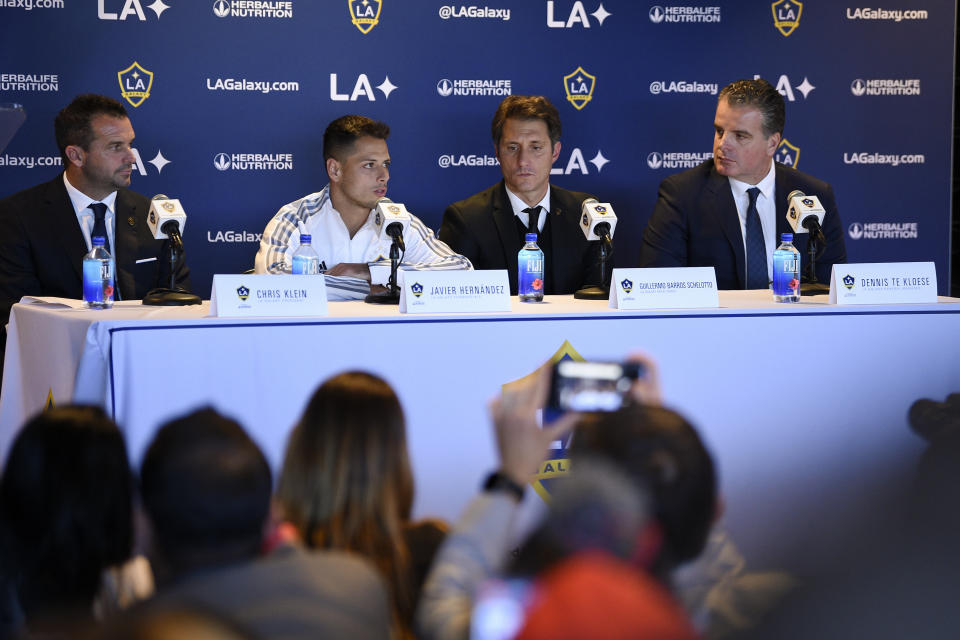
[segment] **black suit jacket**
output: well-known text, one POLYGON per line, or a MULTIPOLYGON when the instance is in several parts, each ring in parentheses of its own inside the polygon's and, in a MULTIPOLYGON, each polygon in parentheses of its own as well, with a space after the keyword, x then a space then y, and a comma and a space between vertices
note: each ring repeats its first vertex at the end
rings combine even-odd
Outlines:
MULTIPOLYGON (((511 295, 516 295, 518 286, 518 253, 523 246, 513 210, 507 195, 504 182, 501 182, 467 199, 451 204, 444 213, 439 232, 439 239, 446 243, 455 251, 467 257, 476 269, 508 269, 511 295)), ((599 242, 587 242, 579 226, 582 201, 593 196, 583 193, 570 191, 551 185, 550 192, 549 232, 544 227, 544 233, 549 239, 549 246, 541 246, 545 254, 545 294, 571 294, 586 285, 600 284, 599 242)))
MULTIPOLYGON (((0 327, 6 325, 12 305, 26 295, 82 299, 82 258, 88 251, 80 226, 60 174, 49 182, 24 190, 0 201, 0 327)), ((154 239, 148 228, 147 219, 150 202, 148 198, 127 189, 119 189, 116 197, 113 253, 116 263, 116 284, 123 300, 139 300, 153 288, 169 286, 170 273, 168 241, 154 239), (137 260, 152 259, 156 260, 138 263, 137 260)), ((176 283, 189 291, 189 273, 182 255, 176 267, 176 283)), ((5 330, 1 332, 5 344, 5 330)))
MULTIPOLYGON (((739 219, 728 178, 716 172, 712 158, 690 170, 668 177, 660 185, 657 204, 643 235, 640 259, 640 267, 714 266, 718 289, 743 289, 745 285, 745 260, 743 240, 739 219)), ((819 197, 826 211, 822 227, 827 243, 817 262, 817 278, 821 283, 829 284, 832 264, 846 262, 844 235, 832 188, 830 184, 778 163, 775 167, 776 236, 778 245, 781 233, 792 231, 786 219, 788 193, 796 189, 819 197)), ((795 234, 793 243, 801 253, 801 266, 806 264, 808 234, 795 234)))

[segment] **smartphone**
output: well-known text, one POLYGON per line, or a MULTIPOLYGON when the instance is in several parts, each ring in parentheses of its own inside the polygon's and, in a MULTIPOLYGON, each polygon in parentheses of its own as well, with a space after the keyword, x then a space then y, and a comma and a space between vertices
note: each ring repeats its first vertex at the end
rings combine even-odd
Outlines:
POLYGON ((619 363, 561 360, 554 365, 548 408, 555 411, 580 411, 585 412, 608 411, 617 411, 623 404, 633 382, 645 374, 643 365, 636 362, 619 363))

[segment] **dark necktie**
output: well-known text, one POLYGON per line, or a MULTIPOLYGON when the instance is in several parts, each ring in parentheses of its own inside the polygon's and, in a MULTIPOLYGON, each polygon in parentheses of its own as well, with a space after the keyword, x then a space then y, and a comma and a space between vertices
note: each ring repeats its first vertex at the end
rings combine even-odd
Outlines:
POLYGON ((746 217, 746 289, 763 289, 769 287, 769 281, 767 270, 766 250, 761 223, 756 205, 756 201, 761 189, 754 187, 747 190, 749 201, 746 217))
POLYGON ((528 213, 528 220, 527 233, 533 233, 538 234, 538 240, 539 238, 539 232, 538 227, 539 215, 541 207, 539 205, 526 208, 521 211, 528 213))
POLYGON ((88 206, 94 213, 94 223, 91 235, 91 247, 93 237, 102 236, 105 241, 104 247, 108 253, 112 254, 111 247, 105 221, 105 215, 107 211, 107 206, 103 203, 93 203, 88 206))

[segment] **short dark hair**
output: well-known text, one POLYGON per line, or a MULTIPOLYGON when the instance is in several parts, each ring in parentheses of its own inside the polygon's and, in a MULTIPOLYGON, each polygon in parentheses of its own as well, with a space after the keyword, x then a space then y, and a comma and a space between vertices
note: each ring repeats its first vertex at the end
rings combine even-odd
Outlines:
POLYGON ((663 549, 654 565, 654 571, 661 574, 699 555, 704 547, 715 515, 716 503, 716 475, 713 461, 695 428, 678 413, 665 408, 639 405, 630 405, 615 412, 585 415, 578 425, 572 442, 571 467, 575 469, 577 457, 592 456, 611 461, 650 491, 653 513, 663 529, 664 537, 663 549))
POLYGON ((132 505, 133 483, 123 436, 116 425, 100 408, 89 406, 64 406, 45 411, 30 419, 17 436, 7 458, 0 481, 0 577, 16 577, 18 599, 29 621, 34 613, 71 609, 91 610, 104 568, 123 563, 130 557, 133 533, 132 505))
POLYGON ((269 508, 272 485, 270 468, 260 449, 237 422, 218 413, 211 408, 205 408, 168 423, 159 430, 146 452, 140 471, 140 484, 143 503, 152 525, 158 550, 176 573, 205 563, 204 558, 233 560, 252 558, 258 553, 269 508))
POLYGON ((114 99, 96 94, 82 94, 75 97, 73 101, 59 112, 55 119, 54 125, 56 141, 65 166, 69 163, 66 154, 66 146, 75 145, 87 150, 94 137, 94 132, 91 124, 93 119, 99 115, 107 115, 117 118, 128 118, 127 111, 121 103, 114 99))
POLYGON ((351 151, 354 144, 360 137, 370 137, 385 140, 389 137, 390 129, 388 124, 358 115, 345 115, 335 120, 328 125, 324 133, 323 142, 323 151, 324 161, 333 158, 340 160, 351 151))
POLYGON ((505 98, 498 107, 491 124, 491 131, 494 144, 499 146, 505 121, 510 118, 522 120, 541 120, 546 124, 551 145, 555 145, 559 141, 562 130, 559 113, 555 106, 544 96, 534 96, 512 95, 505 98))
POLYGON ((768 137, 776 133, 783 133, 785 125, 785 103, 782 95, 767 81, 761 78, 754 80, 748 79, 735 81, 727 85, 721 90, 718 100, 726 99, 729 105, 740 107, 753 107, 758 109, 762 116, 762 127, 764 135, 768 137))

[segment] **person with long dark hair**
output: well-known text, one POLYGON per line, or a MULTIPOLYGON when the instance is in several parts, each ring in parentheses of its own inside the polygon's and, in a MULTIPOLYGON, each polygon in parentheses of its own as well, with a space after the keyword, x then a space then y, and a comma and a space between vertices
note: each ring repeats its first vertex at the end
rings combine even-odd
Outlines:
POLYGON ((307 546, 318 549, 337 549, 355 552, 371 560, 386 578, 391 591, 397 635, 408 635, 420 588, 433 555, 445 532, 445 526, 435 522, 411 523, 410 518, 414 489, 406 439, 404 414, 396 394, 383 379, 364 372, 347 372, 329 379, 317 389, 289 439, 277 494, 283 518, 290 523, 307 546))
POLYGON ((132 502, 133 485, 124 439, 114 422, 100 408, 75 406, 53 409, 37 415, 24 426, 13 444, 0 477, 0 637, 18 632, 35 633, 62 632, 93 620, 93 607, 104 569, 122 564, 130 558, 133 538, 132 502))

